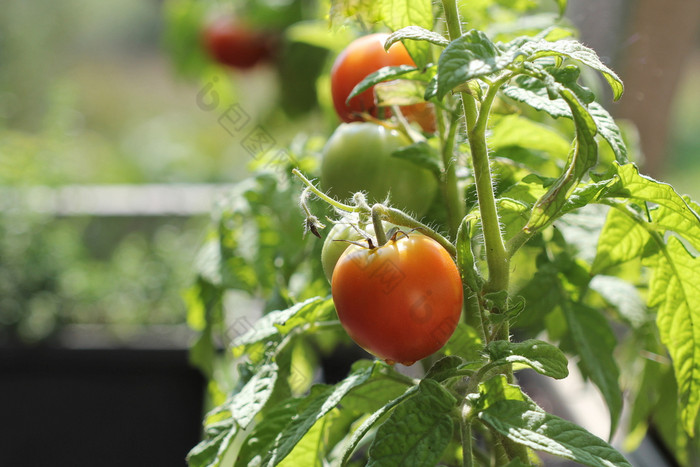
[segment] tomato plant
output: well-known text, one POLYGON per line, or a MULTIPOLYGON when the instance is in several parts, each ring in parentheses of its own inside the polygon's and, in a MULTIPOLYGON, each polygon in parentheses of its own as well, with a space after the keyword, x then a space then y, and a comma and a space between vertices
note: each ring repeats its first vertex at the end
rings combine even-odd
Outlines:
MULTIPOLYGON (((362 121, 362 113, 377 117, 381 114, 375 102, 374 87, 371 87, 348 101, 347 99, 354 87, 368 75, 384 67, 415 64, 405 47, 401 42, 394 43, 388 50, 384 50, 384 43, 390 35, 383 33, 377 33, 359 37, 352 42, 336 57, 331 72, 331 89, 334 107, 340 119, 344 122, 362 121)), ((401 107, 409 121, 415 121, 427 132, 435 132, 435 116, 430 105, 423 102, 401 107)), ((387 117, 391 115, 390 109, 382 109, 383 116, 387 117)))
POLYGON ((441 348, 452 334, 457 325, 462 309, 462 284, 459 272, 452 258, 436 241, 417 233, 408 235, 399 232, 385 244, 377 247, 350 246, 340 258, 333 274, 332 285, 332 296, 340 321, 354 341, 371 353, 391 363, 398 362, 408 366, 432 354, 441 348))
MULTIPOLYGON (((343 107, 349 92, 360 80, 385 102, 424 104, 435 117, 435 132, 417 132, 396 115, 387 121, 337 123, 336 119, 295 135, 271 163, 240 184, 217 209, 213 230, 203 251, 196 282, 187 295, 192 326, 199 332, 191 357, 208 375, 214 408, 205 419, 204 439, 189 455, 191 467, 271 465, 536 465, 539 452, 595 467, 630 467, 630 461, 607 440, 620 433, 630 444, 639 443, 651 422, 681 465, 691 465, 700 400, 700 336, 687 331, 700 328, 700 205, 670 186, 642 175, 633 160, 640 151, 627 147, 625 134, 592 91, 586 69, 601 74, 616 101, 625 89, 618 76, 561 21, 536 31, 545 2, 466 1, 463 8, 479 29, 463 30, 464 16, 456 0, 440 0, 440 8, 426 0, 333 1, 319 21, 293 28, 294 38, 322 45, 330 13, 333 34, 350 22, 365 30, 392 30, 391 36, 367 36, 368 50, 350 47, 317 88, 326 90, 328 80, 344 84, 335 101, 342 119, 353 119, 360 112, 381 117, 373 98, 360 98, 343 107), (590 433, 568 415, 545 399, 549 412, 528 395, 525 374, 542 378, 536 383, 567 378, 574 371, 598 391, 609 415, 605 433, 590 433), (375 357, 344 363, 352 369, 343 381, 326 379, 321 359, 345 348, 352 338, 375 357), (264 316, 250 322, 239 297, 247 298, 264 316), (398 59, 386 64, 383 44, 393 42, 398 59), (410 234, 386 234, 386 223, 410 234), (630 406, 630 417, 622 417, 624 403, 630 406), (371 231, 371 245, 360 233, 371 231), (332 242, 337 237, 361 243, 332 242)), ((550 6, 564 12, 567 0, 558 0, 550 6)), ((262 149, 255 162, 268 161, 262 149)))
POLYGON ((367 191, 371 202, 380 202, 390 196, 391 202, 399 207, 421 215, 425 213, 433 200, 437 190, 437 183, 434 176, 430 171, 411 162, 392 156, 393 151, 410 144, 410 140, 399 132, 370 122, 342 123, 329 138, 323 150, 321 166, 321 186, 339 199, 350 198, 357 191, 367 191))
POLYGON ((214 59, 220 63, 238 69, 248 69, 271 58, 274 51, 274 38, 270 33, 253 28, 235 17, 225 15, 219 16, 205 24, 203 32, 203 41, 207 50, 214 59))

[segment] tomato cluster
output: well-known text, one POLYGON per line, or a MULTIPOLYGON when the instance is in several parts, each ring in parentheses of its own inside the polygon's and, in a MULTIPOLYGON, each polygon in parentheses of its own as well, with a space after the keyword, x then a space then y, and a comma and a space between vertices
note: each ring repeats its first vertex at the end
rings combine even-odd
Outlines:
POLYGON ((353 340, 367 351, 388 362, 409 365, 437 351, 445 344, 456 328, 462 309, 463 290, 459 271, 447 251, 433 239, 417 233, 400 234, 395 238, 378 248, 367 248, 351 244, 337 262, 332 278, 332 296, 341 323, 353 340))
MULTIPOLYGON (((336 225, 325 240, 322 255, 324 272, 331 282, 332 294, 340 322, 353 340, 367 351, 388 362, 409 365, 439 350, 454 332, 461 315, 463 294, 460 274, 453 260, 444 248, 431 238, 417 233, 405 234, 400 232, 385 244, 378 247, 359 245, 366 242, 360 231, 346 225, 336 225)), ((412 143, 406 135, 381 124, 361 120, 391 117, 389 109, 379 109, 375 101, 374 89, 370 88, 351 99, 347 99, 354 87, 368 75, 386 66, 415 65, 403 44, 399 42, 384 50, 387 34, 372 34, 353 41, 336 59, 331 71, 331 90, 335 109, 342 122, 325 144, 321 166, 321 188, 336 198, 347 199, 359 191, 365 192, 369 205, 389 199, 394 206, 420 216, 426 213, 437 191, 437 180, 432 172, 416 164, 393 155, 397 150, 412 143)), ((435 115, 431 106, 422 102, 414 105, 401 107, 401 113, 410 121, 419 123, 425 132, 435 132, 435 115)))

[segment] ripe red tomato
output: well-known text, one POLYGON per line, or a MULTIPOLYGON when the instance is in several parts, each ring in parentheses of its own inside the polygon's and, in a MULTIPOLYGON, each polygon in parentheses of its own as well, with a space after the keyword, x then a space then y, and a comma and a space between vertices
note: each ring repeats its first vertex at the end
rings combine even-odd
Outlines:
MULTIPOLYGON (((337 57, 331 70, 331 88, 334 106, 339 118, 345 122, 362 121, 360 113, 364 112, 378 118, 378 109, 375 103, 373 87, 356 96, 346 104, 346 100, 353 88, 368 75, 386 66, 415 65, 404 45, 400 42, 396 42, 385 52, 383 44, 390 35, 383 33, 378 33, 360 37, 349 44, 337 57)), ((432 116, 424 115, 414 120, 411 115, 425 111, 427 103, 421 103, 402 107, 410 121, 417 121, 426 132, 435 132, 434 112, 432 116)), ((390 115, 389 109, 385 109, 384 117, 390 115)), ((428 112, 432 112, 432 106, 428 106, 428 112)))
POLYGON ((225 65, 240 69, 248 69, 272 57, 272 39, 270 35, 262 31, 247 26, 232 16, 221 16, 206 24, 203 33, 203 39, 207 50, 214 59, 225 65))
POLYGON ((341 323, 352 339, 364 349, 389 363, 397 362, 409 365, 437 351, 447 342, 457 325, 462 311, 463 289, 459 271, 446 250, 435 241, 421 234, 413 233, 407 236, 401 234, 381 247, 371 249, 353 245, 349 246, 338 261, 332 276, 332 296, 341 323))

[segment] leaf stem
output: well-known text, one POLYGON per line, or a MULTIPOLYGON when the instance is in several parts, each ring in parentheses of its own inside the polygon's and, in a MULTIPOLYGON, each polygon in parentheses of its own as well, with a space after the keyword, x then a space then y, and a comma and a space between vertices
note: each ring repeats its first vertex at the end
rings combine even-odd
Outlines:
POLYGON ((292 169, 292 173, 298 177, 308 188, 312 192, 318 197, 327 203, 338 209, 348 212, 357 212, 361 210, 361 208, 356 206, 351 206, 340 202, 332 198, 324 193, 320 190, 307 178, 301 173, 297 168, 292 169))

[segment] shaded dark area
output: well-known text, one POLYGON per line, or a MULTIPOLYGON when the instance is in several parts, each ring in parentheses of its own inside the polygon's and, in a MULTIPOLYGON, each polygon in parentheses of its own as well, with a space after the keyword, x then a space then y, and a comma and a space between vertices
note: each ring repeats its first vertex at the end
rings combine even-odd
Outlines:
POLYGON ((2 397, 0 405, 3 421, 0 431, 0 465, 19 467, 58 465, 83 466, 184 466, 186 453, 199 441, 203 404, 204 380, 199 372, 188 365, 187 350, 52 349, 1 349, 0 354, 0 393, 2 397))

